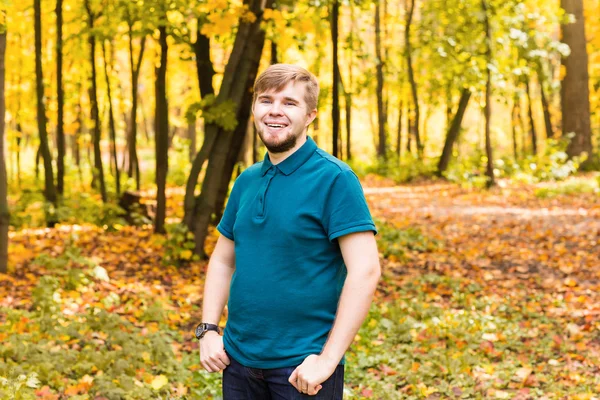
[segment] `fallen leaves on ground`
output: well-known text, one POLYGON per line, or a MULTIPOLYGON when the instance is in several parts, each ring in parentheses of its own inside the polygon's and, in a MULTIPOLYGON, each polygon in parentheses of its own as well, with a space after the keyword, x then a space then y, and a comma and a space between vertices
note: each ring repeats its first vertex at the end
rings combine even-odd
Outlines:
MULTIPOLYGON (((492 399, 574 398, 593 399, 600 390, 600 198, 593 194, 536 198, 534 186, 506 184, 489 192, 470 191, 447 183, 429 182, 395 187, 388 181, 370 176, 365 181, 365 191, 373 213, 380 225, 379 244, 384 274, 370 314, 348 354, 346 389, 347 398, 401 399, 481 398, 492 399)), ((119 227, 114 232, 90 225, 66 225, 51 229, 30 229, 10 233, 10 275, 0 275, 0 339, 14 348, 1 350, 0 376, 7 380, 0 390, 31 390, 33 398, 122 398, 126 392, 132 398, 186 397, 210 398, 219 394, 219 376, 202 372, 192 331, 200 319, 205 262, 191 261, 181 266, 164 265, 165 241, 153 234, 150 227, 119 227), (68 366, 57 371, 45 365, 59 355, 68 366), (30 363, 36 348, 42 356, 40 365, 30 363), (19 365, 30 369, 17 371, 19 365)), ((169 205, 174 211, 181 202, 181 191, 170 191, 169 205)), ((216 236, 214 230, 209 238, 208 251, 213 247, 216 236)))

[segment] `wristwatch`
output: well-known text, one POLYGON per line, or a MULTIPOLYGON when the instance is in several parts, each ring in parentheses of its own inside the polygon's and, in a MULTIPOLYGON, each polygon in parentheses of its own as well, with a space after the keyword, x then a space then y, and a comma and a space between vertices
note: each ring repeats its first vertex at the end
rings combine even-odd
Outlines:
POLYGON ((218 325, 207 323, 201 323, 196 327, 195 331, 195 335, 198 340, 202 339, 206 332, 211 331, 215 331, 220 334, 221 332, 220 327, 219 329, 218 325))

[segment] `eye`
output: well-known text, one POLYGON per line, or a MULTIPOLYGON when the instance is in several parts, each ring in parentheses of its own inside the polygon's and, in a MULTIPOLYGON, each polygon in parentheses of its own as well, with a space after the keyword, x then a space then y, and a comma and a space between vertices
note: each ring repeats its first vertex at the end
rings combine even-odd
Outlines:
POLYGON ((288 102, 284 104, 286 104, 286 105, 290 106, 294 106, 297 104, 292 102, 288 102))
POLYGON ((271 102, 271 101, 267 99, 263 99, 259 102, 262 104, 270 104, 271 102))

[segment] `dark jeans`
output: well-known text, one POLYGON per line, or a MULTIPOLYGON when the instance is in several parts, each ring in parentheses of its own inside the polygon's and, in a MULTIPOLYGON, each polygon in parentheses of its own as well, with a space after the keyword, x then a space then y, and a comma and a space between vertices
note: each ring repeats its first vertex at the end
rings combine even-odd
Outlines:
POLYGON ((291 367, 272 369, 258 369, 246 367, 241 364, 228 355, 231 363, 223 372, 223 400, 292 400, 301 399, 324 400, 341 400, 343 395, 344 366, 339 364, 332 376, 322 383, 322 388, 314 397, 299 392, 288 380, 296 367, 291 367))

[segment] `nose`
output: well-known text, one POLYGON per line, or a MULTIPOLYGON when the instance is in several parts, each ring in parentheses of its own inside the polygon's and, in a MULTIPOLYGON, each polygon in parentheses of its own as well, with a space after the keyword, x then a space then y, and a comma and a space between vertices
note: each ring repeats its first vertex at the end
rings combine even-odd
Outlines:
POLYGON ((282 113, 281 109, 280 104, 278 101, 274 101, 269 111, 269 114, 272 115, 281 115, 282 113))

